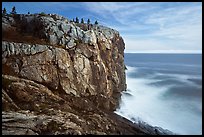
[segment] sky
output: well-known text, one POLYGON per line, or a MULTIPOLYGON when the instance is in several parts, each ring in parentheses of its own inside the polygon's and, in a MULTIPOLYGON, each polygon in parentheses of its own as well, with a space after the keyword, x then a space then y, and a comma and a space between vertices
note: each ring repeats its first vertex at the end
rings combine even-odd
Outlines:
POLYGON ((27 13, 28 11, 31 13, 39 13, 41 12, 58 14, 66 17, 71 20, 76 17, 80 18, 78 19, 84 18, 85 22, 89 18, 93 24, 97 20, 100 24, 118 30, 120 34, 123 38, 125 43, 125 53, 202 53, 202 2, 2 2, 2 9, 5 7, 9 13, 14 5, 15 5, 17 13, 27 13))

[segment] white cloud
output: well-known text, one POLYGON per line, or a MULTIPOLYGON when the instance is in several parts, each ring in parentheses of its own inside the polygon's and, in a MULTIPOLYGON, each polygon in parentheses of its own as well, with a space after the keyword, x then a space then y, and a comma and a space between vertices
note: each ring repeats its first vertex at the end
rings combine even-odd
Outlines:
POLYGON ((131 51, 136 51, 134 52, 143 51, 147 51, 151 50, 158 51, 164 50, 171 51, 179 51, 186 50, 187 52, 192 51, 202 50, 202 5, 198 3, 168 3, 163 7, 165 3, 142 3, 138 2, 130 3, 119 2, 117 3, 86 3, 87 9, 95 13, 104 18, 104 22, 108 22, 109 26, 119 30, 119 31, 123 37, 126 44, 126 52, 131 51))
POLYGON ((171 40, 165 40, 150 38, 143 38, 140 36, 127 36, 129 37, 123 36, 126 47, 125 49, 125 53, 202 53, 202 47, 200 47, 201 43, 196 43, 197 41, 194 43, 194 46, 192 46, 193 42, 190 42, 190 44, 187 40, 186 42, 181 41, 171 42, 171 40))

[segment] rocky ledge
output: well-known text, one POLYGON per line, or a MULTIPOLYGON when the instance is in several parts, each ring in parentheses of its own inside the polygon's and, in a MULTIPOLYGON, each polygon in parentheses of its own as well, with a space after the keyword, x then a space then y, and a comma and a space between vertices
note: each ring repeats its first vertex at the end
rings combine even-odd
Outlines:
POLYGON ((118 107, 121 94, 122 91, 126 90, 124 56, 124 51, 125 45, 118 31, 101 25, 84 24, 71 22, 67 19, 61 16, 54 14, 15 14, 13 15, 6 15, 2 16, 2 103, 2 133, 6 135, 11 134, 28 135, 53 134, 145 134, 170 134, 158 128, 149 127, 144 124, 134 124, 130 121, 112 112, 118 107))

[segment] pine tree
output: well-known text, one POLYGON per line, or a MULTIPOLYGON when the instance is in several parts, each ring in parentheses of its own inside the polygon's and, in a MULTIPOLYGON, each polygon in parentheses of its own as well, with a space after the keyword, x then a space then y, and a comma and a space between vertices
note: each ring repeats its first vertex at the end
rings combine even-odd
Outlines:
POLYGON ((81 23, 84 23, 83 17, 81 20, 81 23))
POLYGON ((3 15, 7 14, 7 12, 5 8, 3 10, 3 15))
POLYGON ((76 23, 79 23, 79 20, 77 16, 76 19, 76 23))
POLYGON ((87 24, 90 24, 90 19, 88 19, 87 22, 87 24))
POLYGON ((17 13, 16 10, 15 5, 12 9, 11 14, 16 14, 17 13))
POLYGON ((95 21, 95 25, 99 24, 97 23, 99 22, 95 21))

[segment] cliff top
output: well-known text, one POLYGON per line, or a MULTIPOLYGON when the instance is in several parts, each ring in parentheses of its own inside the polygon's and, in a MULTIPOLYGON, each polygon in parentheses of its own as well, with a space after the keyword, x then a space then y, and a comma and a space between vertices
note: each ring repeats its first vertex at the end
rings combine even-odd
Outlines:
POLYGON ((41 44, 45 44, 58 45, 67 48, 72 48, 72 46, 70 45, 77 44, 78 42, 85 43, 91 45, 95 45, 97 41, 99 38, 103 40, 107 39, 111 40, 115 35, 119 36, 119 32, 113 29, 101 25, 82 23, 76 23, 72 21, 71 21, 64 17, 56 14, 44 14, 41 13, 37 14, 11 14, 3 15, 2 20, 2 27, 3 37, 2 35, 3 40, 9 41, 20 42, 32 43, 32 44, 36 43, 41 44))

